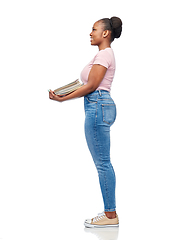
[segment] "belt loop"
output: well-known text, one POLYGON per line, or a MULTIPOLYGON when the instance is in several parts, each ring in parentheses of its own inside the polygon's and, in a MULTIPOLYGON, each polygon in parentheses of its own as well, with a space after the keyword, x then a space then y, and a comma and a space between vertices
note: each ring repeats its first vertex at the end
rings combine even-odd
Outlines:
POLYGON ((100 97, 102 94, 100 89, 99 92, 100 97))

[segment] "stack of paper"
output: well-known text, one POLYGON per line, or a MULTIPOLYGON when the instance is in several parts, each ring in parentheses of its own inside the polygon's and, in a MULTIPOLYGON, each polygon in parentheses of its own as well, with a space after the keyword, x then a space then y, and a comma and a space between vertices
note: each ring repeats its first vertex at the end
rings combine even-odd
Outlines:
POLYGON ((54 90, 54 93, 57 95, 63 96, 68 94, 76 90, 82 86, 83 84, 79 82, 78 78, 77 80, 74 81, 64 86, 54 90))

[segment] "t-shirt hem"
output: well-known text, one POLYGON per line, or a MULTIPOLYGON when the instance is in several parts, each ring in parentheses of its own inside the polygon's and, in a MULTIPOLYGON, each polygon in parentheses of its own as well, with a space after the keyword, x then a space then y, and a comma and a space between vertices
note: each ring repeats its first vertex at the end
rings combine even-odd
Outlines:
POLYGON ((104 90, 110 92, 111 90, 112 89, 102 88, 104 87, 99 87, 95 90, 104 90))

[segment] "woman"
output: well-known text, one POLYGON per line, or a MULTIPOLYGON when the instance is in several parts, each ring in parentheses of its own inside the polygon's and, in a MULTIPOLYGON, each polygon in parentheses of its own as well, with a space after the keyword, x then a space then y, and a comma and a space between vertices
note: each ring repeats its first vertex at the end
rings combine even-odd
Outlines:
POLYGON ((116 116, 116 106, 110 95, 111 86, 115 71, 115 60, 113 51, 111 48, 111 44, 114 40, 114 38, 119 38, 122 30, 122 22, 120 18, 112 17, 111 19, 105 18, 98 21, 93 25, 92 31, 90 34, 91 40, 91 45, 95 45, 99 47, 99 51, 93 59, 83 70, 81 74, 81 79, 84 84, 82 87, 66 96, 62 97, 55 95, 54 92, 50 90, 49 94, 49 98, 60 102, 84 96, 85 116, 85 134, 88 146, 98 172, 99 180, 104 203, 104 212, 93 219, 89 219, 84 222, 86 227, 117 227, 119 223, 117 214, 116 214, 115 191, 115 174, 110 159, 110 126, 114 123, 116 116))

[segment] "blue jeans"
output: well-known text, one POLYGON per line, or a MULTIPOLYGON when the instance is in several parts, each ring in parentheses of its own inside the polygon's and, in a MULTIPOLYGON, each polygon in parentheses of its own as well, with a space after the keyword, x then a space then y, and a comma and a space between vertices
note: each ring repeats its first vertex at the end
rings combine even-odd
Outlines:
POLYGON ((85 133, 87 144, 93 159, 98 172, 99 180, 104 203, 104 211, 107 212, 116 211, 115 190, 115 186, 116 182, 115 173, 110 160, 110 127, 114 122, 116 118, 116 107, 114 102, 111 97, 109 92, 104 90, 98 90, 89 94, 84 97, 85 117, 85 133))

